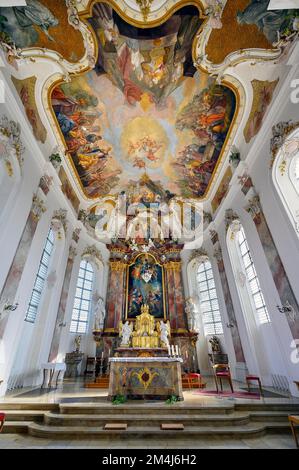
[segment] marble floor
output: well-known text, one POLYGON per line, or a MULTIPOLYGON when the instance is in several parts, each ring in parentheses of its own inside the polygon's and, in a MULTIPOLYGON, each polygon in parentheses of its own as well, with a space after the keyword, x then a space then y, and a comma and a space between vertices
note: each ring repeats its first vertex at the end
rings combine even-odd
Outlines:
MULTIPOLYGON (((255 437, 245 439, 209 438, 198 439, 191 442, 181 437, 169 439, 157 440, 152 439, 150 443, 145 440, 139 441, 127 439, 126 441, 114 439, 112 443, 108 438, 84 440, 76 439, 65 440, 37 438, 24 434, 0 434, 0 449, 38 449, 42 448, 59 449, 72 449, 76 448, 83 449, 111 449, 115 448, 124 449, 185 449, 189 448, 200 449, 295 449, 295 444, 291 434, 273 435, 265 435, 259 438, 255 437)), ((84 379, 79 379, 75 381, 69 379, 60 384, 57 389, 45 390, 38 388, 25 388, 12 391, 0 400, 0 412, 2 403, 68 403, 77 402, 92 403, 97 402, 111 406, 107 399, 107 390, 84 388, 84 379)), ((256 400, 214 397, 199 395, 192 391, 184 391, 184 401, 178 404, 182 409, 189 405, 216 406, 220 407, 226 403, 256 403, 256 400)), ((275 390, 267 389, 270 393, 269 397, 261 398, 260 403, 291 403, 298 404, 298 415, 299 413, 299 399, 281 394, 275 395, 275 390)), ((235 382, 233 387, 237 390, 243 390, 244 384, 235 382)), ((207 389, 214 389, 213 380, 207 379, 207 389)), ((154 401, 154 405, 163 407, 166 403, 154 401)), ((151 407, 152 403, 147 401, 147 406, 151 407)), ((136 400, 133 405, 136 406, 136 400)))

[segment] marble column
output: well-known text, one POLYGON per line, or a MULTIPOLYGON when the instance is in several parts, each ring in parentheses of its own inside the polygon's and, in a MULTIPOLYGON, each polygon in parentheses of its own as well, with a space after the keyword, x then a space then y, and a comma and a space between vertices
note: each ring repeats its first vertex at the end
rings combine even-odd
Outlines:
POLYGON ((126 305, 125 306, 126 299, 125 295, 126 291, 126 264, 119 260, 110 260, 109 279, 108 285, 107 300, 107 316, 105 324, 105 331, 118 331, 119 320, 122 320, 126 305))
POLYGON ((279 295, 281 300, 282 306, 287 308, 285 315, 294 339, 299 339, 299 308, 297 300, 294 294, 287 275, 273 239, 261 207, 260 200, 258 195, 254 195, 253 198, 248 201, 249 203, 245 210, 252 216, 254 222, 267 260, 279 295))
POLYGON ((168 312, 171 328, 173 330, 178 330, 187 331, 188 327, 187 320, 184 308, 184 299, 183 284, 181 268, 181 261, 169 261, 164 264, 165 272, 165 286, 167 294, 168 312))
POLYGON ((245 359, 240 337, 238 325, 236 319, 234 308, 231 295, 226 273, 221 249, 219 244, 215 249, 214 256, 216 258, 220 277, 224 298, 228 317, 232 339, 234 349, 237 362, 245 363, 245 359))
POLYGON ((74 261, 77 253, 75 248, 71 245, 69 249, 69 253, 66 267, 62 289, 60 299, 55 325, 51 346, 49 356, 49 362, 55 361, 57 357, 59 351, 59 347, 61 335, 61 324, 63 323, 66 310, 67 301, 68 297, 74 261))
MULTIPOLYGON (((35 194, 33 197, 32 205, 23 231, 14 257, 9 271, 0 296, 0 303, 2 310, 6 303, 14 304, 16 294, 24 269, 29 252, 36 229, 41 216, 46 210, 43 200, 35 194)), ((2 337, 7 323, 8 315, 3 315, 2 320, 0 318, 0 337, 2 337)))

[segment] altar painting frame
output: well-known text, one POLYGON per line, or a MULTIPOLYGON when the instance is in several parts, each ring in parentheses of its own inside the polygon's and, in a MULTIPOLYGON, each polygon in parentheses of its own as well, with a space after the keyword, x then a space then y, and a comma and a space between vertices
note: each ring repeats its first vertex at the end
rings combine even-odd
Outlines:
MULTIPOLYGON (((125 320, 131 321, 135 321, 137 315, 134 317, 129 317, 129 281, 130 269, 136 262, 139 257, 149 257, 153 259, 156 265, 157 265, 161 268, 162 286, 162 298, 163 314, 159 317, 155 317, 155 320, 159 321, 162 320, 166 321, 167 319, 166 301, 165 284, 165 272, 164 267, 157 259, 152 253, 138 253, 134 258, 131 263, 127 265, 126 270, 126 299, 125 316, 125 320)), ((144 303, 140 304, 143 305, 144 303)))

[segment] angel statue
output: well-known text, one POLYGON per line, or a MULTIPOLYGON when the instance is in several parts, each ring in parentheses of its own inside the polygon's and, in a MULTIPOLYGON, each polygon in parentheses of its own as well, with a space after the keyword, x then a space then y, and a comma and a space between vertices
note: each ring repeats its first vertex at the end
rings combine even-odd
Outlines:
POLYGON ((132 324, 130 324, 128 320, 123 324, 121 320, 119 323, 119 334, 121 337, 121 342, 120 346, 127 347, 129 346, 131 334, 132 334, 132 324))
POLYGON ((160 323, 157 323, 157 328, 160 334, 160 338, 161 344, 162 347, 166 347, 168 348, 170 344, 169 343, 168 336, 170 336, 170 324, 169 320, 165 323, 161 319, 160 323))
POLYGON ((104 303, 104 301, 102 297, 99 297, 99 298, 95 307, 94 316, 94 330, 99 330, 103 328, 105 316, 106 314, 104 303))

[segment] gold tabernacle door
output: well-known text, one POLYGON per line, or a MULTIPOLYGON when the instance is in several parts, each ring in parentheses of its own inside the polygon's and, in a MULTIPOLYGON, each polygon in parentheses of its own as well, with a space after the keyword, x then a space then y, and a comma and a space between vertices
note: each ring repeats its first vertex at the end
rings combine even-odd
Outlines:
POLYGON ((141 308, 141 314, 136 317, 135 323, 134 330, 132 334, 132 348, 159 348, 159 335, 156 329, 156 325, 155 318, 149 314, 149 306, 144 304, 141 308))

